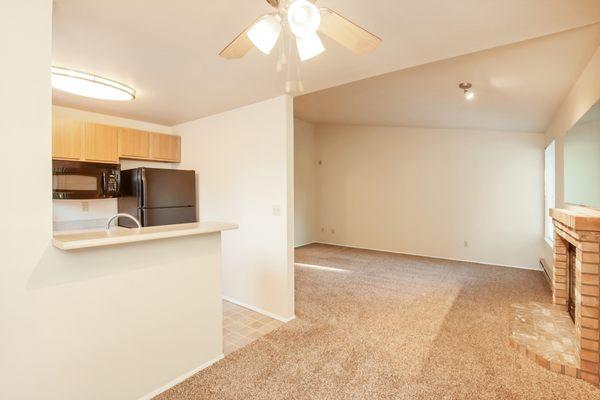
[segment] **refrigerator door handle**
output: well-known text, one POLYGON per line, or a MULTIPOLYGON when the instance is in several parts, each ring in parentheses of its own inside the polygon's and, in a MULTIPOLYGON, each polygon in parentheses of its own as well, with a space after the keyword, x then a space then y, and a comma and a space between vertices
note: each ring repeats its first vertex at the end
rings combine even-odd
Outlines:
POLYGON ((145 207, 144 200, 145 200, 147 196, 146 191, 146 177, 145 168, 140 168, 140 193, 142 194, 140 197, 140 205, 138 205, 142 208, 145 207))

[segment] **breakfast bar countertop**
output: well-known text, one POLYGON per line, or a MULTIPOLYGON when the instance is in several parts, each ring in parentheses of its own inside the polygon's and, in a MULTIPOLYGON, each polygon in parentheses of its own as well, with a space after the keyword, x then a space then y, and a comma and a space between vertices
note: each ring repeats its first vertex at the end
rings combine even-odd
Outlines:
POLYGON ((168 225, 128 229, 116 229, 68 234, 55 233, 53 237, 53 245, 57 248, 63 250, 72 250, 97 247, 109 246, 137 242, 180 237, 215 233, 227 230, 237 229, 238 225, 230 223, 214 222, 204 222, 168 225))

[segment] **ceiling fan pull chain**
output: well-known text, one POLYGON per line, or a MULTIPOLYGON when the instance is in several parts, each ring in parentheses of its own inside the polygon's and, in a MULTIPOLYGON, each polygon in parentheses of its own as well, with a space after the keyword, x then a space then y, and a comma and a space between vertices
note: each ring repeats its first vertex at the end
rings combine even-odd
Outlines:
POLYGON ((287 49, 289 47, 288 43, 289 41, 288 30, 286 24, 282 20, 282 30, 281 39, 279 45, 279 56, 276 68, 277 72, 281 72, 284 66, 288 64, 287 49))
POLYGON ((276 66, 276 70, 278 73, 282 71, 283 65, 285 65, 285 52, 284 50, 283 37, 279 45, 279 54, 276 66))
MULTIPOLYGON (((294 51, 294 63, 293 67, 295 71, 294 72, 295 81, 294 90, 295 93, 300 93, 304 92, 303 84, 301 79, 301 75, 300 66, 301 62, 300 55, 295 46, 290 45, 290 52, 294 51)), ((296 37, 295 40, 299 40, 296 37)))
POLYGON ((288 44, 288 56, 289 64, 288 62, 287 80, 285 85, 285 89, 286 93, 291 94, 302 93, 304 90, 304 88, 300 78, 300 62, 299 55, 295 49, 295 47, 292 42, 293 38, 291 38, 288 44))
POLYGON ((304 92, 304 88, 303 83, 301 77, 300 67, 300 63, 298 62, 296 62, 296 67, 297 87, 297 91, 298 93, 302 93, 304 92))
POLYGON ((295 53, 292 53, 293 43, 293 39, 290 34, 289 40, 287 42, 287 49, 286 47, 288 60, 286 75, 287 79, 286 78, 285 91, 286 93, 291 94, 295 92, 296 81, 294 72, 295 70, 295 66, 297 62, 296 60, 295 53))

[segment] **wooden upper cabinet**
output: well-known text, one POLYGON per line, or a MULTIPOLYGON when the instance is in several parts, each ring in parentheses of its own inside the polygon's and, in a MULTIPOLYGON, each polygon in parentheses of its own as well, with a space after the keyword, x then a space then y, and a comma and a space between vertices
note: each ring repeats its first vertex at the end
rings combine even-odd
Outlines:
POLYGON ((150 134, 149 132, 125 128, 118 128, 118 157, 123 158, 141 159, 148 160, 150 157, 150 134))
POLYGON ((87 122, 86 121, 85 126, 83 152, 83 159, 87 161, 97 162, 118 163, 118 127, 103 125, 87 122))
POLYGON ((66 118, 54 117, 52 123, 52 157, 57 159, 74 160, 80 160, 82 155, 82 138, 84 130, 84 122, 66 118))
POLYGON ((180 162, 181 156, 181 138, 178 136, 155 133, 150 133, 150 159, 161 161, 180 162))
POLYGON ((54 117, 52 125, 52 159, 75 160, 103 163, 119 163, 119 158, 146 160, 165 162, 180 162, 181 148, 181 138, 177 136, 126 128, 105 125, 68 118, 54 117))

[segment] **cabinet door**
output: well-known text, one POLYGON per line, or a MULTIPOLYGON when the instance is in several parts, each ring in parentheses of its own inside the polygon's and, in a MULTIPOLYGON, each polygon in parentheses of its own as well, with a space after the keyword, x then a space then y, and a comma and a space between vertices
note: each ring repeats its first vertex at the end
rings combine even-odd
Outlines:
POLYGON ((150 155, 150 134, 148 132, 125 128, 119 128, 118 147, 118 156, 121 158, 149 159, 150 155))
POLYGON ((181 140, 179 136, 170 135, 155 133, 151 133, 150 140, 150 158, 156 160, 161 161, 180 162, 180 156, 181 140))
POLYGON ((80 160, 82 155, 82 138, 84 130, 84 122, 66 118, 53 117, 52 126, 52 157, 56 159, 76 160, 80 160))
POLYGON ((85 127, 84 151, 83 158, 87 161, 97 162, 118 163, 118 127, 109 126, 86 122, 85 127))

